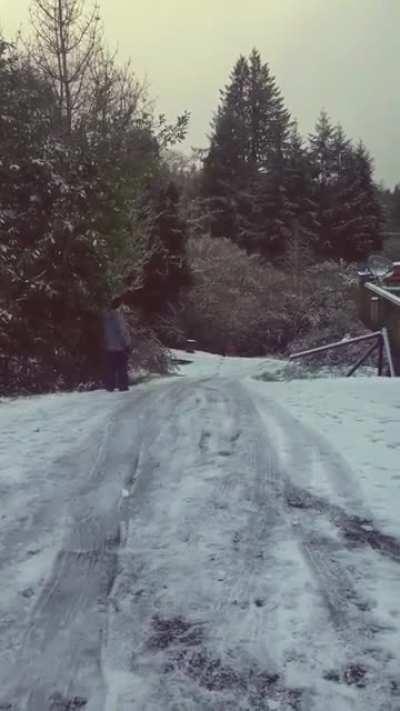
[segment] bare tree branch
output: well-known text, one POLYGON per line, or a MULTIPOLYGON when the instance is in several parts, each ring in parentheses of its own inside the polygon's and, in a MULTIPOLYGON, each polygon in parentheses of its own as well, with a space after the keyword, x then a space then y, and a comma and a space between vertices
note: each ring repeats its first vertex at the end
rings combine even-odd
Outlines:
POLYGON ((99 10, 96 2, 88 13, 85 10, 84 0, 32 0, 30 14, 35 37, 35 41, 30 49, 31 56, 37 67, 51 80, 58 95, 60 125, 68 136, 80 117, 76 115, 78 107, 82 107, 84 103, 81 98, 84 93, 90 67, 96 60, 101 39, 101 30, 99 22, 99 10))

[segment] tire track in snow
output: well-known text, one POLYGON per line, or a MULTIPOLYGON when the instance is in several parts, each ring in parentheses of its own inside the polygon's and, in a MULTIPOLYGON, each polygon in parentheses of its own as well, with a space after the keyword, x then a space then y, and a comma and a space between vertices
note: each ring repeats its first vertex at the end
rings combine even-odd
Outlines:
MULTIPOLYGON (((357 520, 364 520, 350 511, 354 508, 370 518, 370 514, 364 506, 358 486, 353 473, 345 461, 320 434, 304 426, 273 400, 262 395, 257 397, 266 426, 275 433, 275 439, 279 443, 281 476, 285 484, 285 499, 292 519, 293 529, 321 593, 337 635, 343 646, 344 656, 342 668, 337 674, 337 681, 359 686, 360 708, 373 707, 382 711, 398 711, 399 706, 395 698, 390 698, 398 683, 386 673, 390 654, 380 647, 376 637, 386 629, 373 614, 363 592, 363 563, 361 559, 354 559, 358 551, 349 545, 349 540, 338 538, 334 527, 354 532, 357 520), (315 484, 313 473, 319 463, 319 473, 324 473, 337 494, 341 496, 347 510, 328 503, 308 490, 306 486, 315 484), (314 502, 314 505, 301 505, 302 501, 314 502), (315 516, 318 510, 326 516, 315 516), (299 484, 295 479, 299 472, 299 484)), ((383 537, 381 545, 371 532, 365 531, 365 535, 359 534, 364 544, 369 537, 375 549, 398 556, 398 550, 392 542, 388 552, 388 537, 383 537)), ((256 392, 253 384, 248 386, 251 392, 256 392)))
MULTIPOLYGON (((216 459, 229 453, 233 458, 233 468, 228 460, 225 474, 220 479, 215 489, 213 498, 221 518, 221 530, 230 529, 230 540, 224 551, 224 571, 225 581, 229 580, 227 594, 216 609, 218 615, 229 616, 236 607, 239 611, 239 616, 248 617, 246 632, 247 638, 256 637, 265 598, 267 597, 265 587, 260 584, 262 573, 269 561, 269 541, 273 538, 274 530, 280 522, 279 502, 276 495, 280 485, 275 464, 265 440, 265 433, 253 404, 241 385, 228 380, 214 381, 212 387, 225 411, 219 415, 220 422, 230 421, 229 431, 214 433, 215 442, 210 455, 216 459), (227 504, 236 486, 237 492, 234 500, 241 501, 242 517, 236 521, 232 511, 227 504)), ((210 420, 210 430, 214 429, 212 412, 209 402, 206 402, 206 411, 210 420)), ((201 510, 198 514, 198 529, 209 512, 201 510)), ((266 666, 276 672, 275 663, 270 659, 266 659, 266 666)), ((223 655, 227 642, 226 638, 220 645, 223 655)))
POLYGON ((171 393, 170 414, 164 409, 153 423, 154 435, 143 454, 142 473, 137 480, 132 504, 128 538, 121 571, 112 590, 116 605, 111 613, 108 648, 103 651, 110 691, 105 711, 149 710, 163 708, 220 709, 269 709, 268 698, 275 709, 300 709, 300 697, 308 710, 307 689, 298 690, 286 680, 284 670, 279 669, 278 635, 268 636, 268 625, 273 625, 281 593, 273 579, 274 567, 279 566, 279 585, 285 586, 286 561, 279 562, 273 549, 287 525, 283 512, 283 493, 280 479, 266 440, 265 430, 249 396, 242 386, 231 381, 214 379, 184 382, 171 393))
MULTIPOLYGON (((131 394, 111 418, 99 443, 95 462, 88 474, 82 470, 82 482, 69 511, 69 528, 61 549, 56 557, 52 571, 33 610, 28 628, 22 641, 16 665, 22 673, 9 684, 4 683, 2 694, 17 711, 48 711, 83 707, 88 711, 102 711, 106 693, 101 660, 102 650, 107 634, 108 599, 118 570, 118 559, 121 540, 121 524, 124 514, 121 490, 127 485, 132 486, 135 474, 135 447, 139 447, 145 421, 165 394, 165 386, 155 390, 142 390, 131 394)), ((74 464, 79 467, 79 456, 74 464)))

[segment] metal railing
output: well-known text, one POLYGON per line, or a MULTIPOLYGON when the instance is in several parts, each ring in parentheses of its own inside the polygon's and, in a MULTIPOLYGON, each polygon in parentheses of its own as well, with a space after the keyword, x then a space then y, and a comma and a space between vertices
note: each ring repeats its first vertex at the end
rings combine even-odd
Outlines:
POLYGON ((395 305, 400 307, 400 297, 396 296, 391 290, 391 288, 385 288, 368 281, 364 283, 364 288, 383 299, 395 305))
POLYGON ((384 354, 386 356, 390 378, 396 376, 396 374, 390 344, 387 330, 384 326, 382 330, 369 334, 352 338, 348 338, 323 346, 292 354, 288 358, 294 360, 335 349, 347 347, 355 343, 373 341, 372 345, 358 360, 351 368, 346 375, 346 377, 352 376, 356 371, 372 354, 376 349, 378 352, 378 357, 377 368, 379 377, 383 375, 384 354))

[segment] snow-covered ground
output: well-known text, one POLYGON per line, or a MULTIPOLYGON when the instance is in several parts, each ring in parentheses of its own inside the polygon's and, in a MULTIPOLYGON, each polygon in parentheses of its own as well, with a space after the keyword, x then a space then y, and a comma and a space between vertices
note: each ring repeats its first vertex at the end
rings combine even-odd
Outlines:
POLYGON ((277 359, 255 358, 225 357, 205 352, 190 353, 185 351, 174 351, 173 353, 177 360, 186 361, 186 365, 181 365, 178 369, 178 374, 196 378, 221 377, 242 379, 246 377, 256 377, 261 375, 266 372, 273 375, 281 371, 283 367, 287 366, 287 361, 277 359))
POLYGON ((63 711, 81 708, 92 711, 247 710, 355 711, 400 709, 400 466, 400 380, 369 378, 263 382, 253 377, 282 370, 283 363, 275 360, 227 358, 201 353, 176 353, 182 363, 176 376, 136 387, 121 395, 101 392, 0 400, 0 707, 18 711, 63 711))

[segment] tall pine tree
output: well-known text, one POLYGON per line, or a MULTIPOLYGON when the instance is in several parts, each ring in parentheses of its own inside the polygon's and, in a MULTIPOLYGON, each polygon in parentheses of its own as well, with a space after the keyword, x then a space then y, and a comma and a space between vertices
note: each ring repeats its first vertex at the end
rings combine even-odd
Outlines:
POLYGON ((333 241, 332 230, 335 220, 333 204, 333 192, 332 188, 335 172, 334 139, 334 129, 326 112, 322 111, 317 121, 314 132, 309 138, 309 154, 312 165, 313 197, 316 204, 317 238, 317 252, 322 256, 332 257, 332 247, 333 241))
POLYGON ((382 246, 383 212, 380 204, 377 189, 373 181, 373 170, 372 159, 361 141, 356 148, 348 147, 344 155, 338 180, 335 235, 335 256, 343 258, 347 261, 352 261, 364 259, 372 252, 381 250, 382 246))
POLYGON ((333 127, 327 113, 322 111, 316 125, 314 133, 310 135, 309 155, 312 165, 313 191, 313 199, 316 205, 317 234, 316 251, 320 257, 355 261, 366 257, 370 252, 381 248, 382 213, 373 179, 372 160, 362 143, 355 148, 347 138, 341 126, 333 127))
POLYGON ((266 255, 274 254, 283 250, 285 233, 288 228, 288 203, 285 193, 285 157, 289 133, 290 117, 284 106, 281 94, 267 64, 262 62, 258 51, 254 49, 248 58, 240 57, 231 74, 229 84, 221 93, 221 102, 213 122, 210 149, 204 162, 203 179, 203 194, 211 199, 214 209, 212 231, 215 236, 227 236, 251 251, 256 251, 266 255))
POLYGON ((228 236, 233 238, 237 236, 238 228, 236 221, 235 197, 245 185, 248 177, 246 164, 247 160, 246 99, 249 73, 247 59, 240 57, 231 74, 229 85, 221 93, 221 103, 213 120, 212 125, 213 133, 211 140, 209 152, 204 162, 203 181, 202 190, 204 197, 209 198, 214 217, 212 225, 212 231, 215 236, 228 236))

